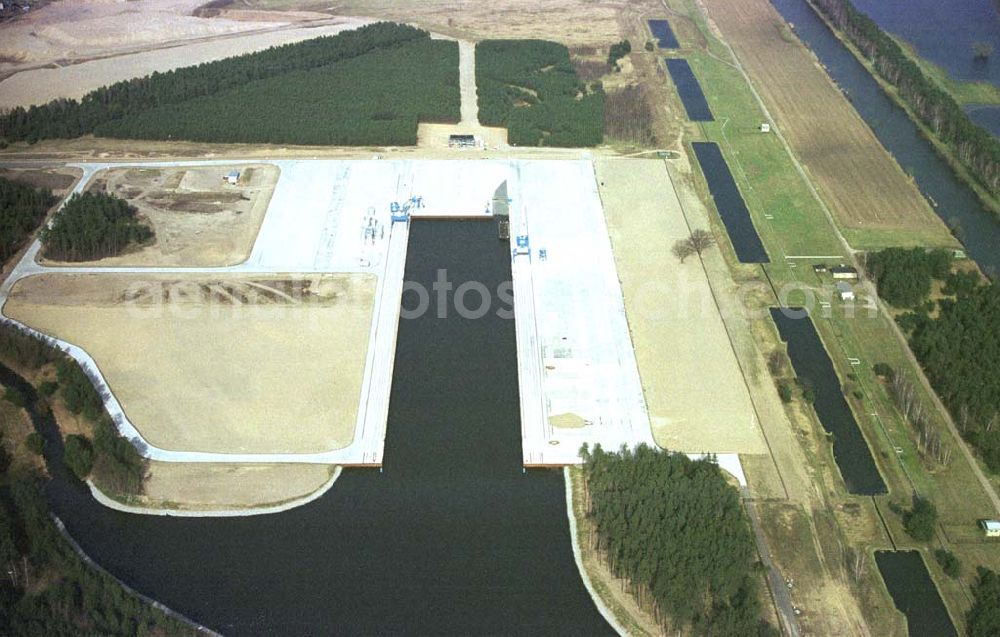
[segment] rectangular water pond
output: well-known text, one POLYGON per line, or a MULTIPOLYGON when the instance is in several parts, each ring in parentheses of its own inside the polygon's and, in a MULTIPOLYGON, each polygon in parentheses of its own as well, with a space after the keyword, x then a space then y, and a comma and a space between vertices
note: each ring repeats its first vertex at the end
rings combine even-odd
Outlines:
POLYGON ((741 263, 768 263, 769 258, 753 223, 748 210, 723 156, 717 144, 709 142, 692 142, 693 148, 738 259, 741 263))
POLYGON ((679 48, 679 43, 667 19, 650 19, 648 22, 651 33, 657 40, 658 48, 663 49, 675 49, 679 48))
POLYGON ((895 605, 907 618, 909 637, 957 637, 957 632, 919 551, 910 551, 875 551, 875 557, 878 568, 895 605))
POLYGON ((715 121, 700 85, 686 59, 669 58, 664 61, 678 92, 688 116, 691 121, 715 121))
POLYGON ((823 345, 812 321, 803 308, 770 308, 771 316, 779 331, 781 339, 787 343, 788 353, 798 380, 812 388, 814 395, 814 407, 824 429, 833 436, 833 455, 849 492, 853 494, 870 495, 886 493, 886 486, 878 470, 866 441, 844 396, 841 385, 829 356, 823 345))

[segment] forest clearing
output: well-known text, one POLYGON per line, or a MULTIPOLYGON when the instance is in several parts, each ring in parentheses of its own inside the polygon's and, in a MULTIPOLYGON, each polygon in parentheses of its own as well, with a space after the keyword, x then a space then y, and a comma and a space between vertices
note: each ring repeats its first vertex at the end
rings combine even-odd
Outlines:
POLYGON ((246 164, 238 166, 139 168, 113 168, 97 172, 87 185, 87 191, 106 192, 123 199, 136 209, 140 219, 156 233, 153 243, 92 262, 77 262, 73 265, 120 266, 228 266, 242 262, 249 256, 279 175, 279 169, 274 164, 246 164), (228 183, 224 178, 235 170, 239 175, 237 184, 228 183))

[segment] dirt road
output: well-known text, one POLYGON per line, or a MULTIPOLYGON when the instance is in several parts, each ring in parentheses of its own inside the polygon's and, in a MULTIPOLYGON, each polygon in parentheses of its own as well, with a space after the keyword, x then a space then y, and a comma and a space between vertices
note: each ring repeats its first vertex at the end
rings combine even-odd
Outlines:
POLYGON ((475 43, 465 40, 459 40, 459 47, 461 110, 461 126, 478 126, 478 105, 477 90, 475 78, 475 43))

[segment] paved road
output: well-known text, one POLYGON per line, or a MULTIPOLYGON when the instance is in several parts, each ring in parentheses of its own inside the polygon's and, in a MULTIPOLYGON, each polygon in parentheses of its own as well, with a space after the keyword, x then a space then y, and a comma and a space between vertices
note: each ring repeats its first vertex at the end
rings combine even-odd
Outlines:
POLYGON ((790 594, 784 579, 772 562, 766 538, 761 528, 758 515, 753 501, 750 497, 747 488, 743 487, 741 491, 752 526, 760 558, 766 569, 768 580, 779 615, 783 632, 792 637, 797 637, 801 635, 790 594))

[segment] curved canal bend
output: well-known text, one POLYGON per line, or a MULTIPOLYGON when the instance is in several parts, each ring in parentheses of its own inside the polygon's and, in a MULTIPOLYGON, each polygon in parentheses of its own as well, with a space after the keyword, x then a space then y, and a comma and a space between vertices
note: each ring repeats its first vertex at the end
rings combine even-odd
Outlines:
POLYGON ((816 55, 836 82, 847 91, 855 108, 887 150, 891 152, 902 167, 913 176, 921 190, 936 202, 935 212, 950 226, 957 227, 956 234, 964 245, 969 256, 975 260, 984 271, 995 277, 1000 273, 1000 218, 984 208, 972 190, 956 176, 948 164, 922 135, 906 113, 887 96, 868 72, 809 6, 805 0, 770 0, 786 22, 795 24, 795 33, 816 55))
MULTIPOLYGON (((384 471, 346 469, 332 489, 317 501, 286 513, 244 518, 206 519, 130 515, 104 508, 61 466, 61 443, 52 420, 32 416, 49 441, 46 453, 53 479, 48 484, 50 507, 92 559, 132 587, 198 622, 227 635, 246 634, 614 634, 596 608, 580 578, 573 558, 561 471, 522 471, 514 324, 491 313, 478 320, 463 319, 451 307, 446 321, 437 319, 434 302, 422 318, 400 321, 388 422, 384 471)), ((439 268, 446 268, 451 282, 478 281, 493 291, 511 276, 508 244, 498 241, 494 224, 471 221, 412 221, 405 280, 423 283, 429 291, 439 268)), ((404 307, 416 307, 416 293, 405 292, 404 307)), ((18 383, 5 371, 0 380, 18 383)))

